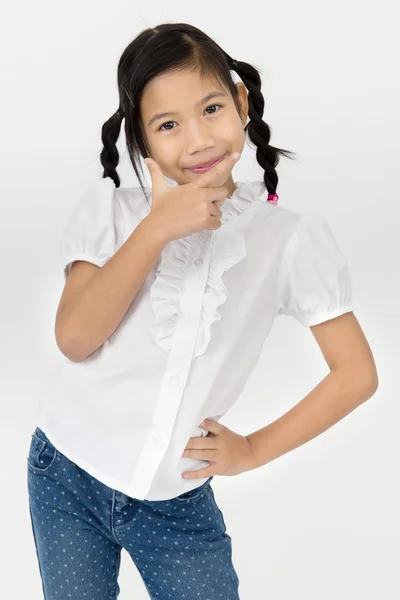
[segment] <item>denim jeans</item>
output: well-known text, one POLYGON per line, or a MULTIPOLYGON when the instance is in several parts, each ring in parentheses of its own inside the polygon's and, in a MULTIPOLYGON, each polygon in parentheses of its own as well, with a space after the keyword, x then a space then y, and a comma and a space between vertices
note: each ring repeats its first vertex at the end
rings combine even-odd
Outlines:
POLYGON ((150 598, 156 600, 237 600, 239 580, 232 561, 232 547, 222 513, 216 502, 211 485, 212 476, 200 486, 173 499, 159 501, 139 500, 104 485, 57 450, 40 428, 36 427, 32 436, 27 463, 27 477, 30 514, 43 591, 45 600, 116 600, 120 591, 118 580, 122 547, 126 550, 136 565, 150 598))

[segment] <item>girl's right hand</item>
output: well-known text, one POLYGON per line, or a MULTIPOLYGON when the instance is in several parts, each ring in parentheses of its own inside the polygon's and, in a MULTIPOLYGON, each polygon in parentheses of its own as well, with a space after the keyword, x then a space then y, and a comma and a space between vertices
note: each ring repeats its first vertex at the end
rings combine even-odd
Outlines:
POLYGON ((167 183, 157 162, 150 158, 146 158, 145 162, 150 172, 152 183, 152 206, 148 218, 159 227, 167 241, 187 236, 205 229, 215 230, 221 226, 221 220, 222 213, 220 207, 229 194, 227 187, 212 187, 214 182, 218 179, 227 179, 234 165, 240 157, 239 152, 229 155, 206 172, 198 175, 195 181, 177 186, 173 186, 167 183))

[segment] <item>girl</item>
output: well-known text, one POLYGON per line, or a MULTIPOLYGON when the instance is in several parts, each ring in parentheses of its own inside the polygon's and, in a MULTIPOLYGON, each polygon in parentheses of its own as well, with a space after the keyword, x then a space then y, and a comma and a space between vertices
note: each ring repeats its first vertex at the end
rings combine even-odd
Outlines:
POLYGON ((210 483, 215 475, 233 476, 261 466, 321 433, 372 395, 377 387, 377 375, 371 351, 353 312, 352 287, 347 263, 325 219, 317 214, 300 214, 277 206, 278 156, 291 154, 270 145, 270 129, 262 118, 264 105, 259 72, 247 62, 236 62, 203 32, 187 24, 164 24, 144 31, 123 51, 118 68, 119 108, 102 127, 102 178, 87 189, 63 230, 62 249, 65 285, 57 312, 55 331, 57 344, 64 357, 48 381, 41 400, 38 424, 32 436, 28 460, 29 506, 45 599, 109 600, 119 595, 118 577, 122 547, 132 556, 151 598, 159 600, 233 600, 239 598, 239 581, 232 559, 231 539, 210 483), (237 401, 257 361, 276 316, 289 314, 312 331, 330 368, 330 374, 302 402, 271 425, 243 437, 218 422, 237 401), (256 159, 264 172, 262 181, 234 182, 231 172, 244 147, 247 133, 256 148, 256 159), (123 123, 131 163, 140 182, 138 187, 120 188, 117 143, 123 123), (153 187, 145 188, 139 174, 140 157, 146 160, 153 187), (231 72, 236 71, 240 78, 235 86, 231 72))

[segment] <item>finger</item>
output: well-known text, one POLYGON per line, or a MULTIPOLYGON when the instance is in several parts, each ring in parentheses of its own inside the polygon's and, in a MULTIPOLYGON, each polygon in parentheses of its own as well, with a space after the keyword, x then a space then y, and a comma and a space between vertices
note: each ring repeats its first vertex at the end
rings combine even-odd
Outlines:
POLYGON ((217 178, 222 175, 228 176, 231 170, 240 157, 240 154, 238 152, 231 154, 227 155, 224 159, 199 177, 194 183, 199 187, 204 187, 212 185, 217 178))
MULTIPOLYGON (((217 208, 220 209, 221 206, 229 196, 229 192, 226 187, 211 187, 211 186, 207 189, 209 190, 211 203, 217 208)), ((202 424, 198 427, 204 427, 202 424)), ((215 216, 218 214, 211 213, 215 216)))
POLYGON ((210 216, 214 217, 218 219, 221 219, 223 214, 221 210, 217 205, 216 207, 216 202, 212 202, 211 201, 209 211, 210 209, 210 216))
MULTIPOLYGON (((220 209, 226 198, 224 198, 224 200, 220 200, 214 201, 214 199, 212 203, 219 209, 220 209)), ((221 214, 216 214, 213 212, 212 211, 212 216, 216 216, 221 217, 221 214)))
POLYGON ((166 181, 160 167, 157 162, 149 157, 147 157, 144 161, 150 173, 152 184, 152 189, 154 193, 160 193, 164 191, 170 187, 166 181))
POLYGON ((191 471, 183 472, 182 475, 185 479, 204 478, 209 478, 214 473, 210 473, 207 469, 209 469, 209 466, 208 468, 191 471))
POLYGON ((191 438, 185 448, 186 451, 190 449, 195 450, 204 450, 208 449, 213 450, 217 449, 216 440, 216 436, 212 437, 200 436, 195 438, 191 438))
POLYGON ((225 428, 225 426, 218 421, 211 419, 206 418, 200 425, 199 427, 202 427, 206 429, 210 432, 214 434, 218 434, 222 432, 225 428))
POLYGON ((218 449, 210 450, 212 449, 187 449, 183 452, 182 456, 199 460, 211 460, 216 462, 218 455, 218 449))
MULTIPOLYGON (((210 204, 210 213, 214 216, 222 216, 218 213, 220 212, 220 207, 225 201, 229 195, 229 192, 226 187, 208 187, 207 190, 206 199, 210 204)), ((199 425, 199 427, 204 427, 203 425, 199 425)))

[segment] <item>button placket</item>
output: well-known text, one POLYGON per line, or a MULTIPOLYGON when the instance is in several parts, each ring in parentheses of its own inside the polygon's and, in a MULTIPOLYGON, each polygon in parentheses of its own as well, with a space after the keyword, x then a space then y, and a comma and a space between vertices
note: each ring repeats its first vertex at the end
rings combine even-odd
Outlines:
POLYGON ((152 442, 154 447, 157 448, 161 448, 165 446, 166 444, 164 440, 161 436, 154 436, 152 442))
MULTIPOLYGON (((190 324, 195 322, 197 318, 192 311, 182 312, 182 318, 186 323, 190 324)), ((204 259, 198 252, 193 259, 191 264, 198 270, 204 263, 204 259)), ((198 233, 197 239, 203 242, 211 238, 211 231, 205 230, 198 233)), ((208 248, 208 257, 210 253, 210 248, 208 248)), ((200 243, 200 247, 204 246, 200 243)), ((203 292, 204 294, 204 287, 203 292)))
POLYGON ((195 258, 201 258, 201 263, 197 266, 190 260, 188 267, 180 301, 183 315, 187 315, 187 319, 179 319, 176 327, 164 377, 157 400, 151 432, 148 437, 132 479, 135 483, 136 491, 143 498, 151 486, 152 479, 163 457, 169 442, 188 376, 194 351, 201 314, 203 297, 207 281, 211 248, 208 244, 202 259, 196 251, 195 258), (166 440, 165 444, 160 440, 166 440))

